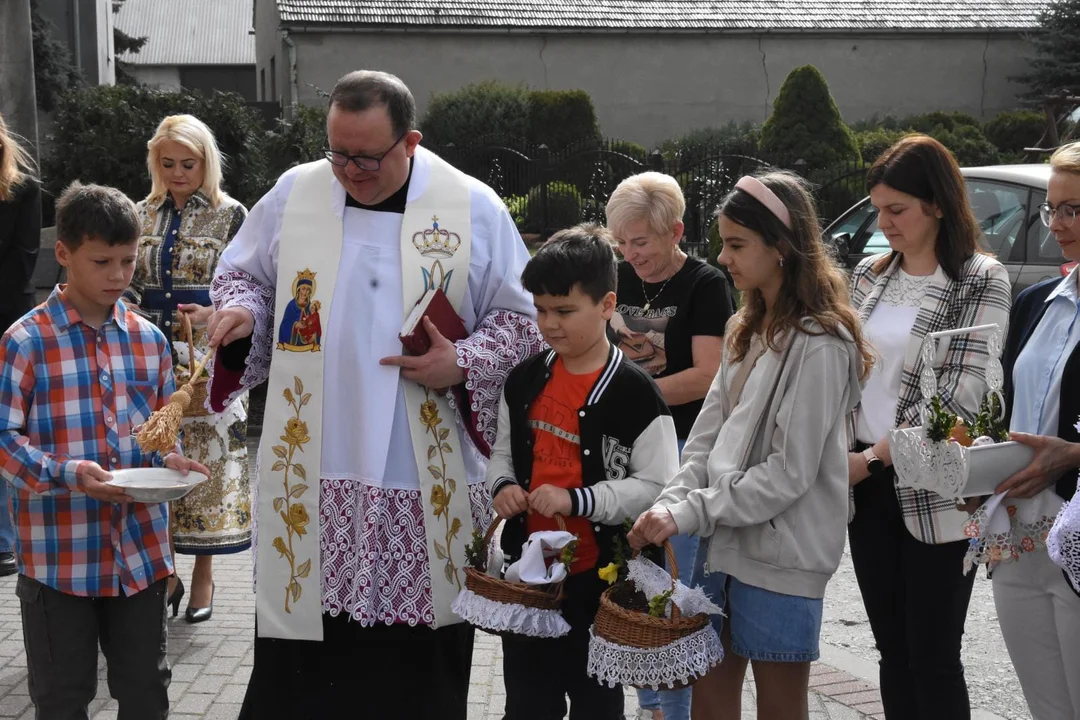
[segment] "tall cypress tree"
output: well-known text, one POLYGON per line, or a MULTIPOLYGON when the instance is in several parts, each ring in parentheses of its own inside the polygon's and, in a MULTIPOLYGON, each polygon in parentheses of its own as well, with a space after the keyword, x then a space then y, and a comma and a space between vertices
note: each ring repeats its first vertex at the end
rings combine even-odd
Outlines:
MULTIPOLYGON (((134 85, 138 83, 130 71, 130 64, 119 60, 119 56, 129 52, 133 54, 139 53, 148 40, 148 36, 134 37, 114 26, 114 51, 116 75, 116 83, 121 84, 134 85)), ((125 0, 113 0, 112 5, 113 14, 117 14, 125 0)))
POLYGON ((861 158, 854 135, 845 123, 830 93, 826 80, 820 71, 811 64, 794 69, 786 78, 774 103, 774 111, 762 127, 760 148, 774 158, 787 163, 804 160, 810 170, 826 168, 843 162, 858 162, 861 158))
POLYGON ((1063 90, 1075 95, 1080 93, 1080 0, 1057 0, 1044 7, 1037 16, 1039 30, 1028 38, 1033 47, 1034 56, 1028 58, 1030 70, 1028 74, 1010 78, 1027 86, 1030 90, 1019 97, 1028 104, 1040 105, 1046 95, 1056 94, 1063 90))

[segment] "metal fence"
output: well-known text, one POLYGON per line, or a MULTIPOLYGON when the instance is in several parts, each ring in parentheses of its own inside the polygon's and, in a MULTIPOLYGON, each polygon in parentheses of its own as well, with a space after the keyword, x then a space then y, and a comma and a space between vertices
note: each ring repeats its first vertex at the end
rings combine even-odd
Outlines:
POLYGON ((670 152, 648 151, 633 143, 609 139, 601 140, 589 139, 554 153, 545 146, 483 137, 467 145, 430 148, 462 171, 487 183, 504 199, 525 238, 546 237, 557 230, 584 221, 604 222, 604 208, 613 190, 625 177, 651 169, 671 175, 680 183, 686 200, 685 248, 702 257, 708 253, 708 236, 717 206, 741 176, 775 168, 788 168, 811 181, 823 225, 840 215, 865 194, 866 164, 855 162, 814 170, 798 160, 791 162, 732 152, 730 148, 707 146, 684 147, 670 152))

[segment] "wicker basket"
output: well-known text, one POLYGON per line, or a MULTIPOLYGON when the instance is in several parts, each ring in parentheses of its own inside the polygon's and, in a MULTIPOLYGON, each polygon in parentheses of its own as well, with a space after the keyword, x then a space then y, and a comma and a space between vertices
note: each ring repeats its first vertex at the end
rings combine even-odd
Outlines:
MULTIPOLYGON (((177 387, 187 384, 191 387, 191 402, 184 411, 184 418, 203 417, 212 414, 205 408, 208 386, 208 378, 200 373, 200 377, 185 381, 177 377, 177 387)), ((180 315, 182 319, 186 340, 188 344, 189 360, 189 368, 194 366, 195 350, 194 337, 189 314, 181 312, 180 315)))
MULTIPOLYGON (((710 622, 709 615, 704 612, 685 618, 676 604, 671 602, 671 617, 654 617, 645 612, 624 607, 617 601, 621 594, 633 591, 633 585, 628 581, 613 585, 602 594, 592 630, 594 636, 617 645, 644 650, 662 648, 704 629, 710 622)), ((674 588, 679 577, 678 567, 671 545, 665 541, 664 545, 674 588)), ((677 689, 692 685, 698 677, 692 677, 688 681, 678 682, 670 689, 677 689)), ((632 686, 642 688, 650 686, 627 682, 632 686)))
MULTIPOLYGON (((563 583, 560 582, 545 586, 527 585, 509 582, 489 575, 484 571, 471 567, 465 567, 465 587, 474 593, 489 600, 510 605, 520 605, 525 607, 552 610, 559 610, 563 596, 563 583)), ((483 564, 487 566, 487 552, 497 527, 502 518, 496 517, 489 526, 484 537, 484 553, 483 564)), ((565 524, 561 515, 554 515, 560 530, 565 531, 565 524)))

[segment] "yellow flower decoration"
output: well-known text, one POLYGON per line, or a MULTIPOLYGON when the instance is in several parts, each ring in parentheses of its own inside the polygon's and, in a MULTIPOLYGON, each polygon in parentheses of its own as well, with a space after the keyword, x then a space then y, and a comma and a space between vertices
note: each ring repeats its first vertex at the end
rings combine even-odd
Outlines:
POLYGON ((420 413, 420 419, 423 425, 429 430, 433 430, 441 421, 436 403, 432 400, 428 400, 421 404, 420 413))
POLYGON ((275 538, 272 544, 275 549, 283 556, 290 554, 286 546, 283 538, 279 536, 275 538))
POLYGON ((606 566, 598 570, 598 574, 601 579, 606 581, 610 585, 615 583, 618 579, 619 565, 615 563, 611 563, 606 566))
POLYGON ((435 517, 439 517, 446 510, 449 503, 449 499, 444 488, 440 485, 434 485, 432 488, 430 501, 432 506, 435 517))
POLYGON ((289 444, 300 446, 310 441, 306 422, 304 422, 296 418, 292 418, 288 420, 285 430, 285 435, 281 436, 281 440, 289 444))
POLYGON ((297 503, 289 505, 289 521, 300 536, 306 534, 306 525, 309 523, 310 519, 305 507, 302 504, 297 503))

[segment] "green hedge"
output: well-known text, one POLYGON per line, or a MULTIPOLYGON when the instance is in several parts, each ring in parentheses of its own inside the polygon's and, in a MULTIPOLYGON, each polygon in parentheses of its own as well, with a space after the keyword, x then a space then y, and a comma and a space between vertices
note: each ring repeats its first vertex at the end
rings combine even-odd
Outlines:
POLYGON ((49 140, 50 152, 43 161, 45 187, 56 195, 73 180, 110 184, 137 200, 147 196, 151 185, 146 166, 147 144, 163 117, 184 112, 196 116, 210 127, 225 157, 224 184, 226 191, 250 208, 288 167, 319 158, 326 139, 326 108, 299 105, 271 131, 265 130, 263 117, 238 94, 216 92, 211 95, 188 91, 178 93, 164 92, 140 86, 101 86, 84 88, 64 94, 58 102, 55 129, 49 140))
POLYGON ((722 127, 696 129, 678 138, 666 141, 659 148, 666 162, 677 162, 682 166, 692 165, 714 155, 741 155, 754 156, 758 151, 761 134, 761 127, 749 121, 741 123, 731 121, 722 127))
POLYGON ((196 116, 211 128, 225 157, 224 186, 228 192, 249 207, 264 193, 270 183, 264 149, 266 135, 259 113, 246 105, 241 95, 217 92, 212 95, 190 92, 173 93, 132 86, 98 86, 73 91, 61 97, 57 106, 55 129, 49 143, 51 151, 43 163, 43 179, 49 191, 57 195, 73 180, 112 185, 138 201, 149 193, 150 183, 146 164, 147 146, 161 120, 168 115, 186 113, 196 116))
POLYGON ((589 95, 584 90, 531 90, 523 85, 509 86, 490 79, 458 90, 434 95, 420 123, 420 128, 431 145, 444 147, 451 143, 460 146, 474 141, 479 137, 490 136, 511 140, 522 140, 535 144, 544 144, 554 152, 601 137, 594 107, 589 95))
POLYGON ((276 129, 266 137, 266 152, 270 180, 273 181, 285 171, 294 165, 312 161, 321 158, 326 142, 326 126, 327 108, 323 106, 300 106, 293 107, 290 119, 279 119, 276 129))
POLYGON ((867 162, 873 162, 890 147, 911 131, 895 129, 888 129, 884 127, 878 127, 871 129, 863 130, 855 132, 855 136, 862 158, 867 162))
POLYGON ((1022 156, 1024 148, 1036 146, 1046 129, 1046 117, 1044 113, 1028 110, 1004 111, 984 125, 984 132, 987 139, 996 146, 999 152, 1022 156))
POLYGON ((589 94, 582 90, 536 90, 529 93, 528 132, 528 139, 533 142, 546 144, 552 151, 562 150, 590 138, 600 138, 600 131, 594 107, 589 94))
POLYGON ((434 94, 420 123, 420 129, 428 143, 438 146, 445 146, 451 143, 458 145, 464 144, 478 136, 493 135, 516 139, 526 139, 529 132, 529 91, 524 85, 508 86, 490 79, 479 83, 466 86, 457 91, 434 94))
POLYGON ((545 221, 541 196, 542 186, 535 186, 524 196, 513 196, 503 200, 520 233, 545 234, 549 231, 555 231, 578 224, 584 220, 585 202, 575 186, 569 183, 555 181, 547 184, 547 216, 545 221))

